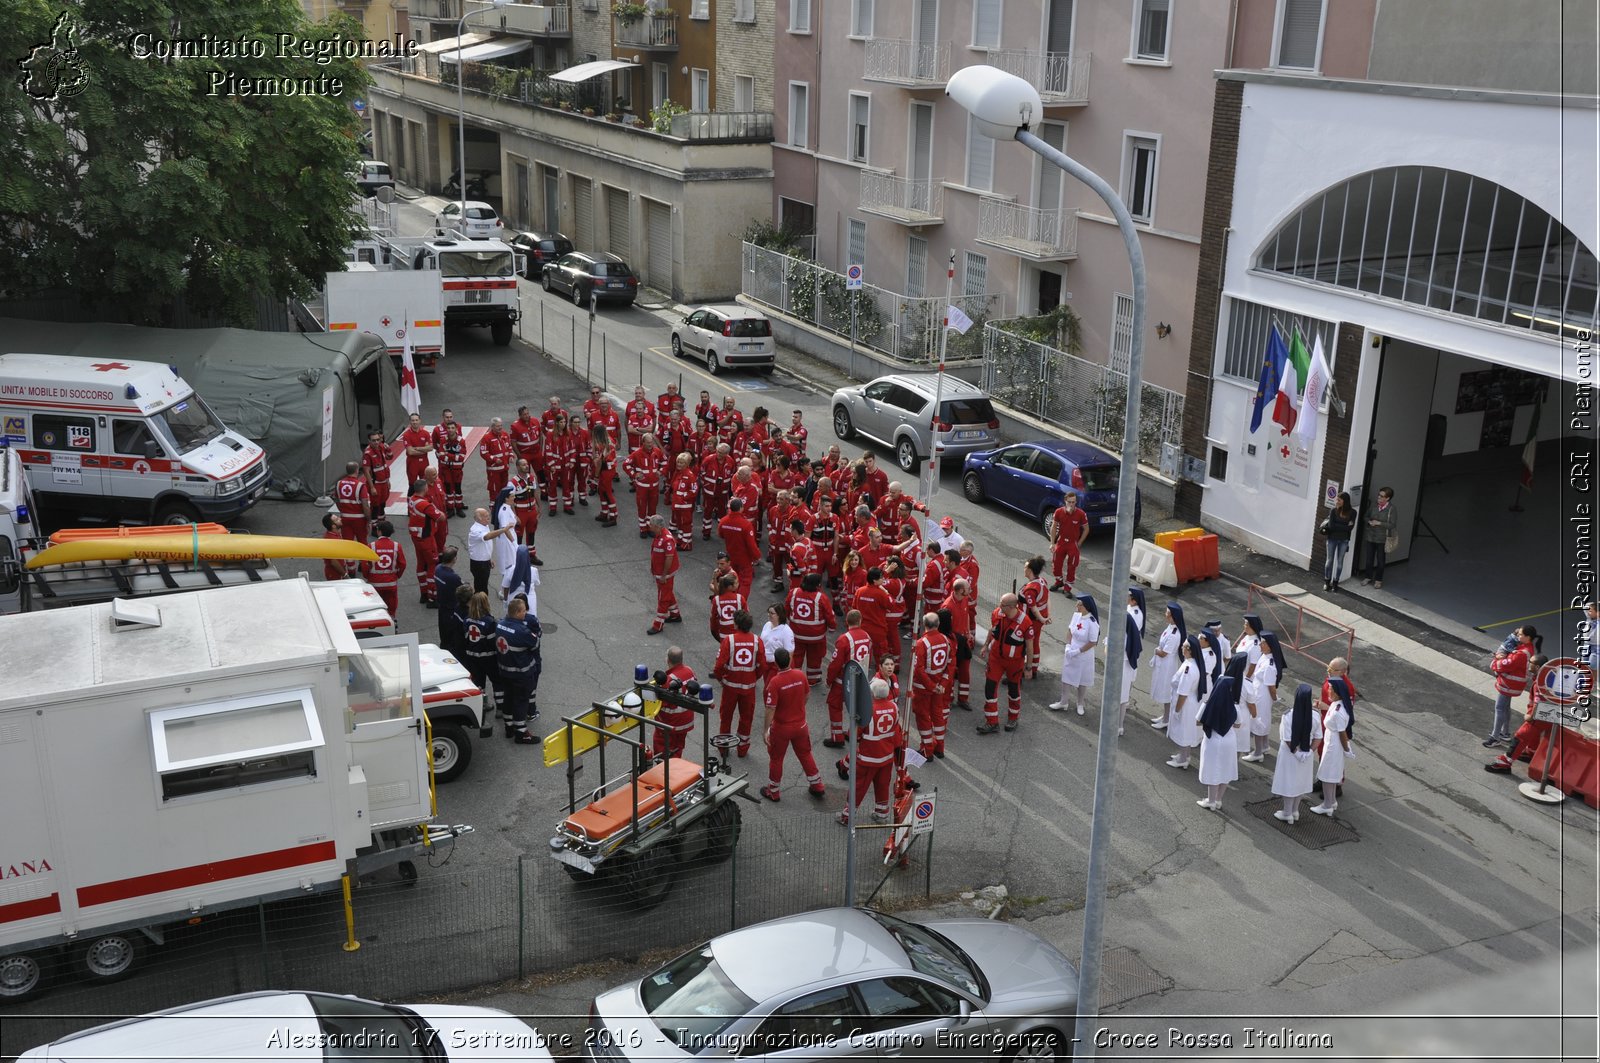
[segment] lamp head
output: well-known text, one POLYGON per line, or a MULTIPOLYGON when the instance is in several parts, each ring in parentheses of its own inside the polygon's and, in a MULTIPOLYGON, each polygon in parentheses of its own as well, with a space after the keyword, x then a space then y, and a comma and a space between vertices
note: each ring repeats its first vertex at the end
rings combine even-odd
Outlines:
POLYGON ((1043 106, 1039 91, 1023 79, 988 65, 975 65, 958 70, 947 82, 946 93, 970 114, 983 134, 997 140, 1008 141, 1014 139, 1018 130, 1030 130, 1043 116, 1043 106))

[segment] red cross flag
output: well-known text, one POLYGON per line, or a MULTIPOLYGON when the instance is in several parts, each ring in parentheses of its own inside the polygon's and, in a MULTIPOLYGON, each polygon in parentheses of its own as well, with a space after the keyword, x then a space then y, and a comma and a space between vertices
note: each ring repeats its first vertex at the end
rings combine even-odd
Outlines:
POLYGON ((400 377, 402 406, 408 414, 420 413, 420 396, 412 350, 412 344, 409 323, 409 313, 407 313, 402 350, 402 364, 400 377))

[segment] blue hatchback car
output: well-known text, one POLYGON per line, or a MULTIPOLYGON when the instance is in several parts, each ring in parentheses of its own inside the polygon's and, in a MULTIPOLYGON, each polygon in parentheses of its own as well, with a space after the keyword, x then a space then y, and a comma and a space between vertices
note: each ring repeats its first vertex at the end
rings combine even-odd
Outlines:
MULTIPOLYGON (((1037 521, 1048 535, 1054 513, 1066 494, 1073 493, 1088 517, 1091 531, 1114 527, 1118 519, 1116 508, 1121 466, 1112 454, 1091 445, 1074 441, 1046 440, 1019 443, 996 449, 969 454, 964 461, 963 490, 971 502, 995 501, 1037 521)), ((1136 489, 1133 519, 1137 526, 1141 513, 1140 497, 1136 489)))

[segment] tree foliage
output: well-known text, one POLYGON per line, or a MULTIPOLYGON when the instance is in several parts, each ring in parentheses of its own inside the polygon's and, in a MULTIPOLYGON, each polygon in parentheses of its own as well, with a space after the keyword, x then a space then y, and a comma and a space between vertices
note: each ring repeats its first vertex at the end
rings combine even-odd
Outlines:
POLYGON ((371 81, 355 60, 313 52, 321 42, 362 40, 362 26, 343 15, 312 24, 293 0, 13 0, 7 40, 38 46, 31 76, 0 81, 0 292, 13 296, 49 289, 66 290, 114 315, 141 323, 162 323, 181 297, 190 309, 248 323, 255 293, 303 296, 329 271, 338 269, 350 239, 359 121, 350 106, 371 81), (145 53, 159 43, 203 39, 259 41, 263 56, 162 59, 145 53), (279 85, 320 81, 321 94, 229 95, 229 88, 259 79, 279 85), (60 93, 46 79, 72 71, 60 93), (283 55, 278 35, 287 33, 297 46, 283 55), (215 85, 213 74, 232 75, 233 85, 215 85))

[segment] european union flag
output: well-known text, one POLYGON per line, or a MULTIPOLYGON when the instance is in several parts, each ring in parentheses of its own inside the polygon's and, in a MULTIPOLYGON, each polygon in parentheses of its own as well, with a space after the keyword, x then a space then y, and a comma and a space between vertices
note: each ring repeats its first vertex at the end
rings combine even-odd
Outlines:
POLYGON ((1253 400, 1250 432, 1254 433, 1260 426, 1265 408, 1276 401, 1288 357, 1288 347, 1277 326, 1274 322, 1270 327, 1270 336, 1258 384, 1258 390, 1253 400))

